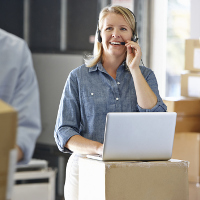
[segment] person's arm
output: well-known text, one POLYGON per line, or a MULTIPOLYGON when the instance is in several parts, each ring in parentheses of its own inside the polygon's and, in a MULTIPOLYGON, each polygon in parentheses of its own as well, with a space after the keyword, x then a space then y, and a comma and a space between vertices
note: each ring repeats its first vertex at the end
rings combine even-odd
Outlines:
POLYGON ((151 109, 155 106, 157 102, 157 98, 156 96, 144 78, 141 72, 140 68, 136 68, 131 71, 133 78, 136 92, 138 104, 141 108, 146 109, 151 109))
POLYGON ((32 157, 33 152, 35 147, 36 140, 40 134, 41 128, 40 110, 39 97, 39 92, 37 80, 33 66, 31 54, 25 42, 19 51, 21 58, 21 62, 15 64, 19 65, 20 70, 18 79, 17 84, 14 91, 12 105, 18 112, 18 119, 17 140, 17 144, 19 147, 18 155, 19 163, 24 164, 28 163, 32 157))
POLYGON ((65 152, 72 152, 80 154, 101 154, 102 150, 101 150, 103 145, 101 143, 87 139, 82 136, 80 132, 81 116, 81 106, 79 100, 79 86, 78 81, 79 79, 75 71, 72 71, 69 75, 64 88, 60 102, 55 128, 54 135, 56 143, 60 151, 65 152))
POLYGON ((76 153, 81 154, 98 154, 102 155, 103 151, 103 144, 102 144, 98 142, 87 139, 79 135, 74 135, 76 136, 72 136, 66 144, 65 147, 76 153))
POLYGON ((130 41, 129 40, 126 44, 127 50, 127 58, 126 62, 132 75, 134 82, 137 98, 138 104, 141 108, 146 109, 150 109, 154 107, 157 103, 157 97, 148 84, 143 76, 139 67, 140 62, 142 53, 140 47, 137 43, 130 41))

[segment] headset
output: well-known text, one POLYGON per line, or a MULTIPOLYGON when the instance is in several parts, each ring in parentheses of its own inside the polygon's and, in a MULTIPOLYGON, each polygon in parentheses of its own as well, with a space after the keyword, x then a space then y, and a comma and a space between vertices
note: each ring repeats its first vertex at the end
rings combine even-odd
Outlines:
MULTIPOLYGON (((130 10, 131 9, 126 8, 128 11, 129 9, 129 11, 133 16, 135 20, 135 29, 133 31, 133 35, 131 39, 133 42, 138 42, 136 41, 140 38, 137 37, 137 23, 135 14, 130 10)), ((97 38, 99 43, 103 42, 102 41, 101 34, 100 36, 101 30, 99 28, 99 22, 98 20, 97 27, 97 38)), ((143 60, 141 58, 142 65, 144 66, 143 60)), ((121 44, 123 43, 124 46, 125 44, 123 41, 121 44)))
MULTIPOLYGON (((135 14, 129 9, 127 7, 127 11, 128 9, 129 11, 133 16, 135 20, 135 29, 133 31, 133 37, 131 39, 132 41, 137 42, 137 41, 139 38, 137 36, 137 23, 135 14)), ((98 20, 97 29, 97 34, 98 42, 101 43, 102 41, 101 34, 100 36, 101 30, 99 28, 99 22, 98 20)))

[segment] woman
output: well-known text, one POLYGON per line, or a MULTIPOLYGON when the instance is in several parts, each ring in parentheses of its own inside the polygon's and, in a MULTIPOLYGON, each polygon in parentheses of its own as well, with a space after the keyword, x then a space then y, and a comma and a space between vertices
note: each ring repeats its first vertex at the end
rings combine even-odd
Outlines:
POLYGON ((162 112, 166 111, 166 107, 159 94, 157 83, 154 73, 149 69, 143 66, 139 66, 142 54, 140 47, 137 42, 132 41, 133 34, 135 34, 135 19, 133 14, 129 9, 119 6, 111 6, 103 9, 100 13, 94 48, 94 54, 92 59, 86 60, 86 64, 82 65, 71 72, 68 78, 61 98, 55 130, 54 136, 59 149, 63 152, 74 152, 69 160, 66 173, 65 194, 65 199, 78 199, 78 157, 85 154, 102 154, 103 146, 105 122, 107 112, 162 112))

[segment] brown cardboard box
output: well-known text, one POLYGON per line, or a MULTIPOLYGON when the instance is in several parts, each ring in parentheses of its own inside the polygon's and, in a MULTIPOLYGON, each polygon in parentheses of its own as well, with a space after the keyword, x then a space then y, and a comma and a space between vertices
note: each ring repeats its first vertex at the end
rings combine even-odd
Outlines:
POLYGON ((200 132, 200 115, 196 115, 198 116, 177 116, 176 123, 175 133, 190 132, 200 132))
POLYGON ((195 71, 200 71, 200 40, 194 39, 187 39, 185 42, 185 68, 186 70, 195 71))
POLYGON ((192 97, 200 97, 200 86, 199 88, 200 82, 200 73, 195 73, 183 72, 181 75, 181 96, 192 97))
POLYGON ((183 133, 175 134, 174 139, 173 149, 172 158, 177 159, 179 159, 188 160, 189 162, 188 174, 188 178, 189 182, 199 183, 200 179, 199 177, 200 175, 200 133, 194 133, 188 132, 190 133, 183 133))
POLYGON ((170 112, 176 112, 178 117, 181 116, 190 116, 199 115, 200 117, 200 98, 185 97, 181 96, 182 97, 167 97, 163 99, 163 100, 167 107, 167 111, 170 112))
POLYGON ((199 183, 195 184, 197 183, 189 183, 189 200, 200 200, 200 187, 199 183))
POLYGON ((181 132, 200 132, 200 98, 186 97, 168 97, 162 100, 164 101, 164 102, 167 106, 167 111, 170 112, 176 112, 177 114, 176 127, 175 131, 176 133, 181 132))
POLYGON ((0 200, 5 200, 6 198, 6 194, 7 178, 8 174, 9 158, 9 154, 10 150, 15 148, 16 134, 17 118, 17 114, 15 110, 7 104, 0 100, 0 200))
POLYGON ((100 161, 84 158, 80 158, 79 163, 79 200, 87 200, 129 200, 133 199, 142 200, 188 200, 189 196, 188 187, 188 174, 187 176, 188 162, 186 161, 175 160, 165 161, 137 162, 136 161, 124 162, 106 162, 100 161))

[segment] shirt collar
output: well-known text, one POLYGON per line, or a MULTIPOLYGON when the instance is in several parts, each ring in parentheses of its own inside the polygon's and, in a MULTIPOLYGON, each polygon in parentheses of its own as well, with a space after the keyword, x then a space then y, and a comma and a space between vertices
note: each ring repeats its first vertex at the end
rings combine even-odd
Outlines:
POLYGON ((97 71, 98 70, 103 72, 104 71, 106 70, 104 69, 101 62, 100 61, 94 66, 89 68, 89 72, 97 71))
MULTIPOLYGON (((103 66, 100 60, 95 66, 89 68, 89 72, 93 72, 98 70, 102 72, 106 72, 106 71, 103 66)), ((126 69, 126 61, 123 61, 121 65, 119 66, 118 70, 126 69)))

